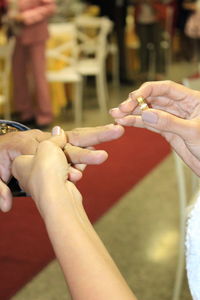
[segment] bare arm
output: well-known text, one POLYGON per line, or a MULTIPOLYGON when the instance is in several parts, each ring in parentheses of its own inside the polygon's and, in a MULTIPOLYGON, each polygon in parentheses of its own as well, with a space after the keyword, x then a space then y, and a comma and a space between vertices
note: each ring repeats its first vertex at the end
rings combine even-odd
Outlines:
POLYGON ((124 300, 136 300, 136 299, 103 244, 94 230, 83 208, 81 195, 74 185, 66 179, 69 168, 66 158, 61 149, 65 143, 65 138, 63 133, 59 136, 55 136, 49 140, 42 142, 39 146, 36 156, 20 156, 14 160, 12 169, 13 175, 17 178, 24 189, 31 194, 37 206, 44 221, 52 244, 63 271, 64 275, 72 296, 73 300, 103 300, 107 299, 124 300))
POLYGON ((79 300, 103 300, 107 299, 124 300, 136 300, 106 249, 94 230, 87 217, 83 208, 81 201, 73 187, 68 186, 65 190, 61 189, 59 194, 57 188, 54 194, 42 195, 51 201, 60 201, 59 205, 52 205, 44 217, 46 227, 52 244, 63 271, 73 299, 79 300))

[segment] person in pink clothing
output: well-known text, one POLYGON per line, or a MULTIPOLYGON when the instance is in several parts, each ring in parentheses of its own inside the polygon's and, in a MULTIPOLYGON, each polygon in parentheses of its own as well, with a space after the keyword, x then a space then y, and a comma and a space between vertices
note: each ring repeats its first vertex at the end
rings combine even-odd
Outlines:
POLYGON ((52 122, 53 117, 49 92, 48 85, 45 74, 46 67, 45 60, 45 45, 48 38, 48 28, 47 23, 48 19, 55 11, 56 6, 55 5, 54 0, 8 0, 8 18, 15 21, 15 29, 16 43, 13 56, 13 91, 14 104, 17 112, 20 113, 20 122, 27 124, 34 123, 34 126, 41 128, 47 127, 52 122))

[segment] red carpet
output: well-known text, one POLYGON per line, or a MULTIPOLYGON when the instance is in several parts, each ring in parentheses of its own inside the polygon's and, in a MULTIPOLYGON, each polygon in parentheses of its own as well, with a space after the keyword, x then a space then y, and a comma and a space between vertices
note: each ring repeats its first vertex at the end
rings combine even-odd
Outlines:
MULTIPOLYGON (((113 142, 105 143, 96 148, 105 149, 109 154, 109 158, 106 163, 100 166, 90 167, 86 169, 84 178, 78 185, 83 194, 85 207, 92 222, 96 221, 99 217, 115 203, 118 199, 138 182, 170 152, 170 146, 157 134, 134 128, 127 128, 124 136, 120 139, 113 142)), ((54 255, 49 243, 43 224, 31 199, 27 198, 16 198, 14 204, 14 208, 11 212, 6 214, 0 213, 0 300, 9 299, 13 295, 38 272, 53 259, 54 255)))

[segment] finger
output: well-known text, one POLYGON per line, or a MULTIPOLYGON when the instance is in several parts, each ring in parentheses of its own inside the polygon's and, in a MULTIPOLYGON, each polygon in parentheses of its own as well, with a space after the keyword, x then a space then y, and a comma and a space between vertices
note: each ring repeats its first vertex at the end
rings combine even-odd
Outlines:
POLYGON ((16 157, 13 162, 12 164, 11 171, 12 175, 17 179, 19 179, 19 177, 24 178, 25 178, 30 174, 32 163, 34 156, 32 155, 19 155, 21 156, 16 157))
POLYGON ((60 126, 55 126, 54 128, 53 126, 52 133, 52 137, 48 140, 54 143, 61 148, 63 148, 65 146, 66 142, 67 142, 66 137, 64 130, 61 129, 60 126))
MULTIPOLYGON (((109 112, 110 114, 113 118, 122 118, 128 114, 126 113, 121 111, 120 108, 112 108, 112 110, 111 108, 109 112)), ((132 111, 131 109, 129 113, 133 112, 132 111)))
POLYGON ((75 164, 74 166, 76 169, 81 171, 82 173, 84 171, 87 166, 86 164, 75 164))
POLYGON ((64 148, 64 152, 66 156, 68 161, 74 164, 100 164, 104 162, 107 159, 108 155, 105 151, 101 150, 94 150, 86 149, 74 146, 68 143, 67 143, 64 148))
POLYGON ((6 184, 1 180, 0 181, 0 210, 3 212, 8 212, 12 207, 13 198, 12 200, 12 194, 10 190, 6 184))
POLYGON ((38 145, 37 154, 37 160, 41 162, 46 159, 46 155, 51 153, 51 155, 54 155, 54 153, 58 153, 60 150, 60 154, 62 152, 61 148, 65 148, 64 147, 66 143, 66 137, 65 133, 59 126, 55 126, 52 130, 52 136, 47 140, 45 140, 38 145))
POLYGON ((124 131, 123 127, 119 125, 110 124, 108 125, 95 127, 83 128, 78 128, 67 132, 68 142, 73 145, 82 147, 86 147, 98 144, 102 142, 110 141, 118 138, 123 135, 124 131))
POLYGON ((121 125, 126 126, 131 126, 143 128, 144 127, 144 123, 141 117, 139 116, 131 115, 129 115, 125 117, 120 119, 115 119, 116 122, 121 125))
POLYGON ((188 88, 182 85, 169 80, 164 80, 166 81, 147 82, 143 84, 142 84, 140 88, 134 91, 129 94, 129 97, 134 101, 140 96, 144 97, 148 102, 149 98, 150 97, 155 97, 155 98, 159 97, 164 96, 175 101, 179 101, 186 97, 190 92, 191 95, 191 89, 188 88))
POLYGON ((127 116, 122 119, 116 119, 115 121, 121 125, 126 126, 132 126, 140 128, 145 128, 153 132, 160 133, 161 133, 160 130, 156 129, 157 128, 152 128, 152 127, 146 124, 145 125, 141 117, 137 116, 127 116))
POLYGON ((129 113, 136 109, 137 105, 138 107, 138 101, 137 103, 136 99, 132 99, 132 98, 130 95, 129 97, 126 101, 122 102, 119 106, 119 109, 124 113, 129 113))
POLYGON ((23 155, 16 157, 12 164, 11 172, 14 177, 18 180, 21 187, 22 188, 27 192, 28 192, 26 189, 26 183, 28 179, 31 172, 34 156, 32 155, 23 155))
POLYGON ((67 179, 75 183, 81 179, 82 177, 82 171, 77 169, 73 167, 70 167, 69 170, 68 177, 67 179))
MULTIPOLYGON (((35 129, 27 131, 29 134, 39 142, 45 141, 45 140, 53 138, 51 137, 54 136, 59 136, 61 135, 63 137, 62 129, 59 129, 61 127, 58 126, 56 126, 52 128, 52 132, 51 133, 47 132, 42 132, 41 130, 35 129), (59 130, 62 132, 60 134, 59 130)), ((58 142, 59 144, 59 140, 58 138, 58 142)), ((56 138, 55 141, 57 140, 56 138)), ((54 142, 54 139, 53 140, 54 142)))
POLYGON ((199 138, 199 126, 196 125, 196 122, 179 118, 173 115, 160 110, 149 109, 149 110, 144 111, 142 114, 142 119, 145 125, 145 126, 149 126, 158 130, 165 132, 169 132, 174 133, 180 136, 184 139, 194 140, 197 136, 197 134, 199 138))

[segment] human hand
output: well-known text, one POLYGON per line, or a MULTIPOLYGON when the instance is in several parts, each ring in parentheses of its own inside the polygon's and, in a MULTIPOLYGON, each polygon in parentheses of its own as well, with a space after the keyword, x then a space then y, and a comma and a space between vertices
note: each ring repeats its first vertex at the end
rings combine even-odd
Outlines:
POLYGON ((81 196, 75 186, 70 182, 68 180, 70 170, 70 166, 63 151, 63 149, 66 144, 66 136, 63 130, 62 130, 57 126, 52 129, 52 137, 40 143, 37 148, 35 155, 21 155, 14 159, 12 166, 12 173, 19 183, 23 190, 30 194, 34 200, 38 209, 43 217, 47 214, 48 206, 53 206, 55 202, 59 203, 59 193, 64 193, 68 192, 69 198, 75 198, 75 200, 81 200, 81 196))
POLYGON ((118 108, 114 108, 110 112, 118 124, 128 126, 143 127, 159 133, 164 136, 174 149, 190 168, 200 177, 200 92, 198 91, 192 90, 174 82, 168 81, 160 81, 158 82, 148 82, 142 85, 139 89, 132 92, 127 100, 120 104, 118 108), (139 96, 144 97, 151 108, 143 111, 141 111, 136 100, 139 96))
MULTIPOLYGON (((111 124, 103 126, 83 128, 77 128, 73 130, 65 132, 68 142, 65 147, 65 151, 67 154, 68 159, 72 166, 70 169, 69 178, 71 181, 75 182, 80 179, 85 165, 90 164, 102 164, 107 158, 107 153, 101 150, 95 151, 87 148, 97 144, 119 138, 123 134, 124 130, 121 126, 111 124), (83 146, 83 149, 78 148, 83 146)), ((51 134, 47 132, 43 132, 39 130, 29 130, 22 132, 15 132, 0 136, 0 209, 5 212, 9 211, 12 206, 12 194, 7 184, 11 176, 11 163, 17 156, 25 154, 33 154, 35 153, 40 142, 50 138, 51 134)))
POLYGON ((18 12, 15 10, 9 10, 8 14, 7 15, 8 20, 11 20, 17 22, 21 22, 19 23, 23 22, 23 15, 18 12))

